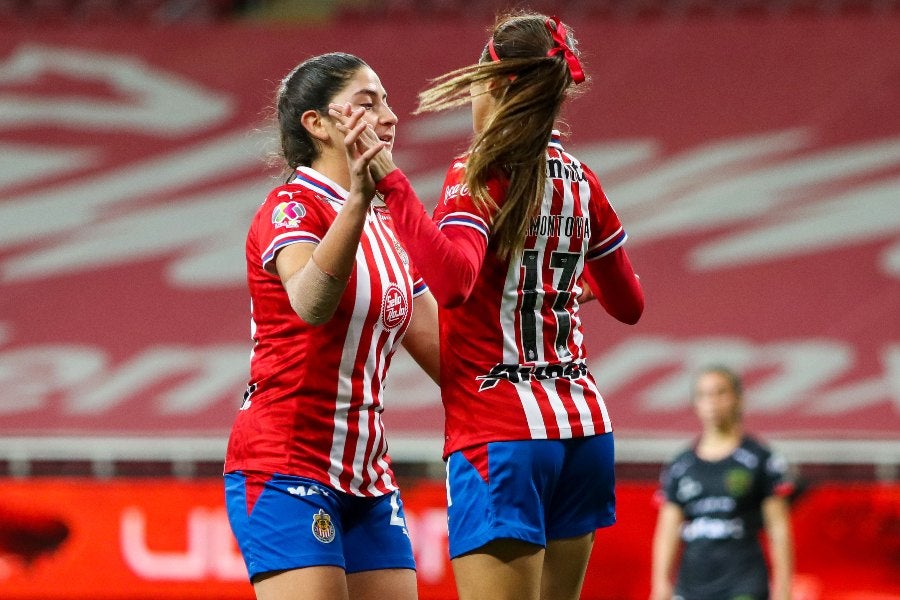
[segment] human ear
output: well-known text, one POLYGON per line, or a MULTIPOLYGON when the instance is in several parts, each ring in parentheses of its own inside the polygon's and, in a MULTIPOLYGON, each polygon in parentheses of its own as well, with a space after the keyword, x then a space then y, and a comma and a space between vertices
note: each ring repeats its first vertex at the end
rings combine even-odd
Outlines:
POLYGON ((317 110, 307 110, 301 115, 300 120, 303 126, 313 138, 323 141, 329 139, 329 134, 326 126, 324 117, 317 110))
POLYGON ((511 75, 508 79, 505 77, 496 77, 487 81, 486 85, 486 89, 494 99, 500 99, 506 92, 510 84, 515 77, 511 75))

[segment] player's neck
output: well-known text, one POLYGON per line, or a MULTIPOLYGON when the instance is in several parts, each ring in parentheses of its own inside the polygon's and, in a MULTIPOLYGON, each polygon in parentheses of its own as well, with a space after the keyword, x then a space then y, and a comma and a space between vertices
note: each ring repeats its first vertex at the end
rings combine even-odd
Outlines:
POLYGON ((350 182, 349 168, 346 159, 343 155, 339 156, 335 156, 331 153, 323 152, 319 157, 312 162, 311 168, 320 173, 349 192, 350 182))
POLYGON ((713 429, 705 430, 697 444, 696 451, 698 456, 704 460, 715 461, 720 460, 731 455, 740 444, 743 438, 743 430, 738 425, 724 429, 713 429))

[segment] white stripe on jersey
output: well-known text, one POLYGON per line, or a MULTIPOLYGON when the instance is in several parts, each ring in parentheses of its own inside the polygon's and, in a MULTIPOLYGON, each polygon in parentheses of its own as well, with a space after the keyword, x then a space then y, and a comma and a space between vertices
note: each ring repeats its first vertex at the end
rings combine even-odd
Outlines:
POLYGON ((544 380, 539 382, 541 387, 544 391, 552 408, 556 422, 557 427, 561 433, 560 438, 572 437, 572 428, 569 422, 569 417, 565 405, 556 388, 558 379, 557 378, 544 380))
MULTIPOLYGON (((372 458, 381 468, 382 474, 379 481, 377 472, 373 464, 363 465, 368 437, 368 419, 364 424, 363 416, 372 414, 369 410, 360 412, 360 443, 357 447, 354 463, 354 475, 350 484, 352 488, 358 489, 367 481, 366 492, 378 493, 377 482, 391 489, 391 481, 387 474, 389 468, 385 456, 386 448, 383 423, 380 418, 376 417, 372 447, 372 458), (363 478, 363 467, 367 470, 363 478)), ((375 404, 371 391, 372 380, 377 376, 379 385, 383 385, 392 346, 395 344, 398 330, 394 329, 374 336, 373 345, 377 345, 383 338, 387 338, 381 349, 381 353, 370 352, 367 358, 365 369, 366 375, 364 379, 367 385, 364 394, 366 405, 371 406, 375 404)), ((378 216, 373 214, 371 219, 367 219, 364 230, 366 236, 376 248, 389 248, 393 245, 388 239, 384 226, 378 216)), ((396 262, 393 252, 374 252, 374 259, 384 282, 390 272, 402 277, 405 269, 396 262), (384 261, 386 255, 389 265, 384 261)))
POLYGON ((548 439, 547 430, 544 424, 543 417, 540 410, 538 401, 531 390, 530 381, 527 380, 519 384, 512 384, 518 396, 524 412, 526 420, 533 439, 548 439))
MULTIPOLYGON (((601 247, 602 247, 623 234, 623 228, 621 225, 614 233, 589 248, 589 252, 601 247)), ((627 240, 627 234, 625 234, 619 243, 606 249, 603 253, 593 257, 595 259, 607 255, 619 247, 627 240)))
POLYGON ((479 217, 468 212, 452 212, 444 216, 438 225, 438 229, 443 229, 444 226, 449 225, 462 226, 471 228, 479 232, 488 242, 490 238, 490 229, 485 221, 479 217))
MULTIPOLYGON (((330 454, 330 466, 328 472, 331 486, 339 490, 344 489, 340 481, 343 470, 344 453, 349 431, 348 424, 343 415, 348 414, 351 404, 353 379, 342 375, 339 379, 335 401, 334 429, 330 454)), ((360 290, 368 290, 371 284, 367 268, 357 268, 356 273, 356 291, 352 314, 344 341, 339 371, 341 373, 352 373, 357 359, 358 344, 368 311, 369 306, 361 296, 360 290), (348 343, 351 339, 356 343, 348 343)), ((366 262, 363 249, 358 246, 356 254, 356 262, 365 266, 366 262)))
MULTIPOLYGON (((584 397, 583 387, 568 384, 570 393, 573 401, 579 413, 580 422, 583 429, 583 435, 586 436, 594 435, 596 432, 592 422, 591 413, 590 409, 584 397)), ((605 424, 608 420, 605 406, 598 394, 598 399, 600 399, 601 409, 605 424)))
MULTIPOLYGON (((575 346, 578 350, 578 356, 574 357, 575 360, 581 360, 585 359, 584 344, 584 337, 582 329, 580 316, 578 312, 574 312, 571 316, 572 322, 572 339, 575 346)), ((586 180, 579 182, 578 186, 580 202, 580 213, 584 216, 588 216, 590 211, 589 205, 591 193, 590 186, 586 180)), ((580 278, 585 268, 585 264, 581 263, 577 275, 580 278)), ((585 254, 587 251, 586 246, 590 240, 585 240, 583 243, 585 254)), ((572 163, 580 165, 580 161, 572 157, 572 163)))
POLYGON ((265 268, 266 264, 274 258, 275 251, 288 243, 306 242, 318 244, 322 240, 317 236, 305 231, 298 230, 282 234, 275 237, 272 241, 260 254, 260 264, 265 268))

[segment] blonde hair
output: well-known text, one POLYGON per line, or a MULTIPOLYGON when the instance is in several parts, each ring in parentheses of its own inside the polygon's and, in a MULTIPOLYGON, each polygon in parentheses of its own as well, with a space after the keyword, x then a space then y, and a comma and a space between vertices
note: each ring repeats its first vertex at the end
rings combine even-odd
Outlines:
MULTIPOLYGON (((546 151, 556 119, 573 80, 568 64, 561 54, 547 56, 555 43, 549 31, 545 14, 508 13, 498 18, 491 31, 491 40, 482 53, 478 63, 449 72, 433 80, 432 86, 419 94, 419 105, 414 114, 444 110, 469 103, 471 85, 493 81, 501 83, 491 91, 497 98, 496 110, 489 116, 483 130, 473 138, 468 151, 466 182, 477 208, 486 213, 497 209, 497 204, 489 195, 487 182, 496 177, 506 178, 509 183, 504 203, 495 214, 492 224, 492 243, 499 257, 508 258, 522 247, 529 221, 540 209, 546 178, 546 151), (498 60, 493 60, 489 50, 491 46, 498 60)), ((575 42, 570 33, 566 43, 575 52, 575 42)))

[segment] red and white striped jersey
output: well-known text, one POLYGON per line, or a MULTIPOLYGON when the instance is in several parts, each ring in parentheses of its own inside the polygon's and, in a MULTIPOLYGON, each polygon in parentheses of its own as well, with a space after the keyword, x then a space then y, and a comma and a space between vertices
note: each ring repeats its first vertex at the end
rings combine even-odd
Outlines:
MULTIPOLYGON (((490 441, 572 438, 613 430, 603 398, 587 368, 582 328, 576 299, 581 290, 579 281, 586 262, 615 251, 628 238, 593 173, 563 149, 555 131, 547 152, 547 177, 543 202, 539 214, 530 220, 523 251, 504 261, 489 247, 471 294, 460 306, 441 309, 441 379, 446 418, 445 454, 490 441)), ((450 227, 471 227, 489 239, 491 216, 475 207, 465 184, 465 164, 462 158, 451 167, 433 219, 444 232, 450 227)), ((498 204, 502 204, 505 185, 495 182, 489 187, 498 204)))
POLYGON ((291 182, 273 190, 258 210, 250 227, 245 248, 252 315, 251 328, 254 345, 251 357, 249 385, 231 432, 224 471, 241 470, 304 476, 358 496, 379 496, 396 489, 381 418, 384 380, 393 355, 412 316, 412 299, 426 290, 424 283, 412 270, 408 257, 395 235, 387 208, 380 206, 370 208, 357 252, 353 273, 333 318, 321 326, 309 326, 296 315, 273 264, 278 250, 292 243, 319 243, 345 203, 347 191, 314 170, 300 166, 291 182))

